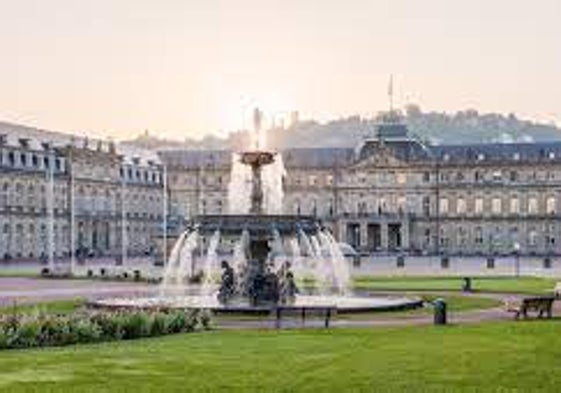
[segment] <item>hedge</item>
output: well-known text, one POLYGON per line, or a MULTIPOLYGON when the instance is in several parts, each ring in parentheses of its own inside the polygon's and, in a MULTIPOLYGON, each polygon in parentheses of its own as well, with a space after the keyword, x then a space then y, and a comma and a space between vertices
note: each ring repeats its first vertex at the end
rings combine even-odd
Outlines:
POLYGON ((59 346, 83 343, 89 343, 118 340, 125 340, 210 329, 210 317, 207 311, 202 310, 172 311, 168 312, 131 310, 127 311, 86 311, 77 311, 72 314, 60 314, 56 315, 44 313, 26 314, 11 314, 0 316, 0 349, 59 346))

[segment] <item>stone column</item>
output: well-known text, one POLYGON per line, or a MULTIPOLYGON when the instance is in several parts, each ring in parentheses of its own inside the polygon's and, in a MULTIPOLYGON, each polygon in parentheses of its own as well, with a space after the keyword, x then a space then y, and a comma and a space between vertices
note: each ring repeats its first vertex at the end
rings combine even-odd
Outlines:
POLYGON ((381 248, 384 252, 388 250, 388 241, 389 237, 388 230, 388 223, 384 221, 380 222, 381 240, 381 248))
POLYGON ((367 226, 367 222, 363 222, 365 221, 359 223, 360 227, 360 239, 361 243, 360 244, 362 249, 367 249, 368 245, 367 226))
POLYGON ((410 248, 410 236, 409 230, 410 232, 409 224, 410 224, 408 220, 404 220, 401 224, 401 241, 402 243, 401 248, 406 250, 410 248))

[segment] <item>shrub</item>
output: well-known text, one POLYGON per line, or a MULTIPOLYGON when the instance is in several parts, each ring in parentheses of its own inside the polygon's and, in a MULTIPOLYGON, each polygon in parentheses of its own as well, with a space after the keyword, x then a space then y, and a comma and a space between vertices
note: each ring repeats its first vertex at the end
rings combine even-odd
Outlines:
POLYGON ((11 348, 22 348, 38 346, 54 346, 124 339, 131 339, 175 333, 188 332, 200 329, 208 329, 210 325, 210 314, 205 311, 194 310, 189 312, 177 311, 166 313, 157 311, 153 312, 138 311, 116 312, 83 311, 72 314, 54 315, 37 312, 30 314, 13 314, 0 316, 0 349, 11 348))
POLYGON ((39 320, 35 319, 24 319, 19 325, 16 329, 8 330, 10 336, 9 339, 10 345, 11 347, 20 348, 33 347, 39 345, 39 342, 41 330, 41 324, 39 320))
POLYGON ((149 336, 151 331, 151 319, 147 313, 141 312, 134 312, 126 315, 124 322, 124 339, 131 339, 149 336))
POLYGON ((1 326, 0 327, 0 350, 8 348, 8 334, 6 330, 1 326))
POLYGON ((100 327, 102 339, 107 340, 119 340, 123 338, 124 334, 124 318, 119 314, 111 313, 102 313, 98 313, 92 314, 91 319, 94 322, 100 327))
POLYGON ((167 315, 159 312, 152 314, 151 331, 151 336, 158 336, 170 333, 169 332, 169 321, 167 315))
POLYGON ((168 314, 169 333, 179 333, 185 331, 187 324, 187 318, 184 312, 175 311, 168 314))
POLYGON ((41 346, 60 345, 68 345, 76 342, 75 338, 70 329, 67 319, 54 316, 45 316, 43 320, 41 332, 39 341, 41 346))
POLYGON ((88 319, 84 318, 85 319, 73 319, 71 326, 73 327, 70 329, 74 332, 77 342, 82 343, 86 343, 99 341, 102 334, 101 328, 94 322, 88 319))

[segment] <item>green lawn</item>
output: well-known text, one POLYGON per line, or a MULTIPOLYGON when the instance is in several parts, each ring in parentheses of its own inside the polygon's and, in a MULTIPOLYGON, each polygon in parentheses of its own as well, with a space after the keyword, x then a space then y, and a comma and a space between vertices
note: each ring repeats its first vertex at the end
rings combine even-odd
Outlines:
MULTIPOLYGON (((397 276, 393 277, 359 277, 355 279, 355 289, 379 290, 439 291, 457 291, 461 290, 463 281, 461 277, 400 277, 397 276)), ((552 292, 557 280, 549 278, 529 277, 481 277, 473 279, 472 284, 474 290, 491 292, 514 293, 543 294, 547 292, 552 292)))
POLYGON ((85 301, 83 298, 74 298, 76 299, 61 300, 28 304, 17 304, 1 307, 0 308, 0 314, 17 313, 29 313, 37 311, 37 312, 61 314, 69 313, 84 305, 85 301))
POLYGON ((558 392, 561 385, 561 321, 497 323, 474 326, 436 328, 432 326, 352 330, 345 329, 293 331, 218 331, 125 342, 40 350, 10 351, 0 353, 0 391, 5 392, 210 392, 218 391, 251 392, 264 391, 339 392, 404 391, 524 392, 531 391, 558 392))

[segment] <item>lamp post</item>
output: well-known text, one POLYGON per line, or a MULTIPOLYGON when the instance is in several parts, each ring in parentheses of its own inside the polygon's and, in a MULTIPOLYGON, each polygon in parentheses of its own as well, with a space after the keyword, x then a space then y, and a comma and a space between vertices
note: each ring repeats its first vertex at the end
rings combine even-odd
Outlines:
POLYGON ((515 261, 515 276, 518 277, 520 276, 520 245, 518 242, 514 242, 513 246, 515 261))

